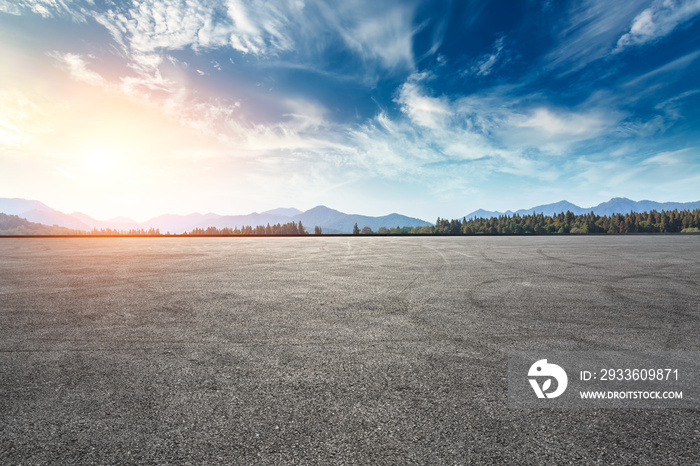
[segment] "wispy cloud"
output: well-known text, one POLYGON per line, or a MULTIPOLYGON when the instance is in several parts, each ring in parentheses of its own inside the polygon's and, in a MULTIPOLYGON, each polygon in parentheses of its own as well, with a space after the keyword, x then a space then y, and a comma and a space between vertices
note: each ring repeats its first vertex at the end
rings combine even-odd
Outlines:
POLYGON ((239 0, 229 0, 228 5, 228 14, 232 21, 234 27, 231 36, 232 46, 241 52, 257 54, 270 51, 275 52, 292 50, 295 45, 289 19, 303 17, 304 2, 294 1, 283 3, 278 6, 258 0, 251 2, 243 2, 239 0))
POLYGON ((354 0, 331 6, 323 2, 288 1, 275 4, 258 0, 247 2, 231 0, 224 6, 201 0, 183 2, 175 0, 120 3, 106 12, 94 13, 95 19, 109 30, 115 41, 133 53, 147 54, 190 47, 195 50, 224 47, 229 47, 241 53, 259 56, 272 55, 293 51, 302 56, 307 52, 315 52, 333 42, 333 36, 338 37, 352 51, 365 61, 376 62, 387 69, 404 68, 410 69, 414 66, 413 37, 420 28, 413 24, 414 5, 405 3, 382 4, 380 13, 376 2, 354 0))
POLYGON ((680 107, 691 97, 700 94, 700 89, 697 89, 689 91, 683 92, 657 104, 654 108, 663 112, 669 118, 673 120, 678 120, 682 118, 682 113, 680 107))
POLYGON ((195 48, 219 47, 230 43, 230 38, 235 26, 226 21, 215 21, 217 11, 209 2, 194 1, 182 2, 175 0, 156 1, 147 0, 142 2, 128 2, 116 4, 114 9, 94 13, 95 19, 110 31, 115 41, 132 53, 149 54, 160 51, 175 50, 191 47, 195 48))
POLYGON ((0 0, 0 12, 3 12, 15 15, 20 15, 25 11, 30 11, 40 15, 45 18, 58 17, 66 17, 71 19, 76 22, 85 22, 88 15, 83 5, 80 5, 86 3, 90 5, 94 4, 93 0, 86 0, 82 2, 74 0, 18 0, 12 1, 4 0, 0 0))
POLYGON ((674 73, 688 66, 700 56, 700 51, 695 51, 676 59, 657 68, 633 79, 624 84, 628 87, 644 84, 650 80, 665 75, 664 83, 673 81, 673 73, 674 73))
POLYGON ((453 173, 478 171, 482 176, 499 172, 550 181, 560 176, 562 159, 571 154, 578 145, 614 132, 622 117, 621 112, 587 103, 579 109, 554 109, 521 99, 513 99, 507 88, 495 89, 491 94, 462 96, 432 96, 430 89, 430 75, 416 72, 398 90, 396 99, 405 118, 391 119, 383 111, 372 122, 353 132, 353 146, 361 148, 366 163, 374 162, 381 172, 392 173, 423 174, 432 172, 432 167, 447 164, 460 164, 461 168, 453 173))
POLYGON ((697 154, 697 148, 685 148, 680 150, 667 152, 662 152, 647 158, 642 163, 645 165, 653 164, 665 166, 675 166, 686 163, 687 159, 692 159, 693 156, 697 154))
POLYGON ((415 124, 435 130, 443 128, 447 125, 447 121, 452 114, 448 101, 444 96, 440 97, 433 97, 425 94, 424 89, 420 86, 422 81, 430 78, 426 73, 418 73, 411 76, 399 89, 397 97, 395 101, 399 104, 402 111, 415 124))
MULTIPOLYGON (((596 137, 604 127, 601 119, 586 115, 569 112, 559 115, 546 108, 537 108, 531 113, 527 115, 513 119, 513 123, 515 127, 528 129, 551 135, 576 136, 583 135, 587 137, 596 137)), ((538 133, 538 137, 542 136, 538 133)))
POLYGON ((612 2, 605 0, 584 0, 574 4, 568 13, 567 17, 557 31, 557 45, 546 55, 546 63, 553 68, 563 68, 565 73, 570 73, 584 67, 594 61, 609 55, 621 34, 644 5, 647 0, 635 0, 616 2, 612 2))
POLYGON ((655 0, 651 6, 640 13, 634 18, 628 32, 621 36, 617 42, 617 46, 614 51, 619 52, 627 48, 641 45, 658 40, 666 36, 675 29, 687 23, 700 13, 700 0, 655 0))
POLYGON ((505 37, 501 35, 494 43, 492 52, 481 57, 471 69, 471 72, 479 76, 488 76, 493 72, 498 63, 502 59, 504 48, 505 37))
POLYGON ((62 53, 55 51, 47 53, 48 55, 57 61, 59 67, 69 72, 72 78, 78 81, 97 86, 98 85, 104 85, 108 82, 98 73, 89 69, 87 60, 81 55, 70 53, 62 53))
POLYGON ((416 8, 410 3, 398 3, 388 7, 384 6, 384 11, 379 14, 376 10, 378 4, 374 2, 360 1, 355 0, 346 4, 338 11, 329 7, 323 8, 324 14, 351 50, 353 50, 366 61, 372 61, 376 60, 386 68, 391 69, 401 68, 410 70, 414 68, 413 43, 413 37, 420 28, 412 23, 416 8))
POLYGON ((16 2, 8 0, 0 0, 0 12, 1 12, 13 15, 18 16, 22 14, 22 8, 16 2))

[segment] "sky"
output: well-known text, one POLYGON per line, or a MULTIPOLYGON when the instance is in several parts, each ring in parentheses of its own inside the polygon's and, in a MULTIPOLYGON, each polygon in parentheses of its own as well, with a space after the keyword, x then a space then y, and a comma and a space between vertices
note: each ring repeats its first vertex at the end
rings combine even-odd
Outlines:
POLYGON ((459 218, 475 210, 515 210, 565 199, 586 208, 615 197, 685 202, 700 200, 700 0, 459 1, 181 0, 0 0, 0 197, 34 198, 64 212, 80 211, 101 220, 125 216, 141 221, 165 213, 247 214, 285 206, 305 210, 321 204, 348 213, 380 215, 396 212, 425 219, 459 218))

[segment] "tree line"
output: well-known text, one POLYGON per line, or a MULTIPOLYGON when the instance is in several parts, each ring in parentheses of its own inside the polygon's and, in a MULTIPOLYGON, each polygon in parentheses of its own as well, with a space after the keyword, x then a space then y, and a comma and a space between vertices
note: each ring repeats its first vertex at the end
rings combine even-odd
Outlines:
MULTIPOLYGON (((632 233, 700 233, 700 208, 692 211, 657 211, 653 210, 649 212, 606 215, 597 215, 592 212, 586 214, 576 215, 569 211, 549 216, 535 213, 524 215, 503 215, 496 217, 453 220, 438 218, 435 224, 421 227, 381 227, 375 232, 368 226, 361 228, 355 223, 353 230, 353 235, 522 235, 632 233)), ((121 230, 106 228, 83 231, 33 223, 14 215, 0 214, 0 235, 77 235, 142 236, 167 236, 171 233, 162 234, 158 228, 121 230)), ((196 228, 181 236, 232 235, 309 235, 301 221, 283 224, 218 228, 214 227, 196 228)), ((315 236, 323 234, 321 227, 317 226, 313 228, 315 236)))
POLYGON ((158 228, 120 230, 108 228, 100 228, 102 229, 93 228, 93 230, 82 234, 95 235, 118 236, 118 235, 133 236, 163 236, 158 228))
POLYGON ((438 218, 434 226, 412 227, 381 228, 376 232, 354 229, 354 234, 397 234, 401 235, 412 234, 435 235, 545 235, 549 234, 658 233, 700 233, 700 208, 692 211, 653 211, 641 213, 634 212, 625 214, 597 215, 593 212, 577 215, 569 211, 549 216, 535 213, 526 215, 502 215, 497 217, 450 220, 438 218))
MULTIPOLYGON (((308 233, 300 220, 298 223, 292 222, 281 224, 270 225, 269 223, 265 226, 258 225, 254 227, 250 226, 235 227, 233 228, 227 227, 220 229, 212 226, 205 229, 201 228, 195 228, 190 232, 185 234, 186 236, 197 235, 285 235, 307 235, 308 233)), ((315 234, 321 234, 321 228, 316 226, 315 234)))

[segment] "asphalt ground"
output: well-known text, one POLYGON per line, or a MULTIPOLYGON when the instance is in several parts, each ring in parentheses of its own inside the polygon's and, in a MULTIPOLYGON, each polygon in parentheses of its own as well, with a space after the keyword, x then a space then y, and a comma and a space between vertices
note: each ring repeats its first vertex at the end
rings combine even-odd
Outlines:
POLYGON ((468 237, 150 238, 0 239, 0 464, 634 464, 700 464, 700 409, 512 409, 508 403, 508 352, 524 350, 699 350, 700 342, 700 236, 468 237))

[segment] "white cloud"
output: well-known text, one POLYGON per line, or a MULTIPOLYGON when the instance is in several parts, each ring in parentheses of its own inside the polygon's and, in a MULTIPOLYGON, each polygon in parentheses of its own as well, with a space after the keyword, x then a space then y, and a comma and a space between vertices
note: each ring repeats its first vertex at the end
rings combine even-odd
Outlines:
POLYGON ((494 42, 492 53, 482 56, 472 68, 470 71, 478 76, 488 76, 494 69, 500 57, 501 58, 504 46, 505 37, 501 37, 494 42))
POLYGON ((401 7, 397 7, 383 15, 361 18, 357 25, 352 28, 344 37, 349 46, 364 56, 377 58, 388 68, 406 67, 410 69, 414 67, 412 48, 414 31, 411 24, 412 11, 401 7))
POLYGON ((597 96, 573 109, 556 108, 536 103, 540 99, 536 96, 519 95, 508 87, 494 88, 490 92, 461 97, 433 96, 430 89, 431 75, 423 73, 414 73, 397 91, 395 102, 400 105, 403 114, 392 119, 383 111, 372 121, 352 132, 350 146, 357 147, 358 157, 377 176, 437 179, 446 182, 478 176, 488 178, 500 173, 512 174, 528 179, 551 181, 560 179, 567 170, 566 165, 569 157, 577 153, 584 144, 597 145, 601 139, 616 133, 625 116, 604 96, 597 96))
POLYGON ((132 53, 149 54, 161 51, 181 49, 187 47, 215 47, 225 45, 228 41, 229 30, 220 28, 213 20, 215 10, 206 3, 195 1, 182 2, 175 0, 156 1, 148 0, 141 2, 130 2, 124 6, 120 5, 103 13, 95 13, 96 20, 108 29, 116 41, 132 53))
POLYGON ((326 5, 322 2, 316 2, 315 6, 319 9, 326 24, 320 23, 310 30, 325 31, 340 35, 347 46, 357 54, 368 64, 378 62, 384 69, 413 69, 415 65, 413 53, 413 38, 420 28, 414 25, 415 6, 408 2, 390 5, 372 0, 350 0, 332 6, 326 5))
POLYGON ((645 165, 654 164, 664 166, 675 166, 684 163, 686 158, 691 157, 697 153, 697 148, 686 148, 681 150, 666 152, 662 152, 647 158, 641 163, 645 165))
POLYGON ((641 83, 644 84, 650 78, 656 78, 660 75, 665 74, 664 82, 668 82, 672 81, 673 75, 676 72, 688 66, 700 56, 700 51, 695 51, 676 59, 638 77, 626 83, 625 86, 634 86, 641 83))
POLYGON ((177 92, 178 84, 171 80, 164 78, 158 69, 151 74, 141 73, 136 76, 125 76, 120 78, 120 84, 117 86, 120 91, 129 97, 148 100, 152 91, 159 92, 163 92, 169 94, 177 92))
POLYGON ((681 93, 656 105, 655 109, 663 111, 668 118, 672 120, 677 120, 681 118, 681 113, 680 108, 688 97, 699 94, 700 90, 697 89, 681 93))
POLYGON ((86 15, 81 7, 78 6, 78 2, 71 0, 16 0, 14 1, 0 0, 0 11, 15 15, 20 15, 25 11, 29 11, 40 15, 44 18, 59 17, 67 17, 76 22, 86 22, 86 15))
POLYGON ((416 178, 426 174, 425 165, 440 160, 439 154, 431 148, 427 138, 421 138, 419 133, 412 126, 400 121, 392 121, 384 114, 380 113, 374 120, 370 121, 349 133, 353 154, 352 161, 374 176, 394 179, 398 177, 412 177, 416 178))
POLYGON ((570 181, 580 183, 579 188, 594 188, 604 190, 603 197, 611 197, 617 195, 616 193, 627 192, 626 186, 632 180, 638 179, 647 168, 633 162, 633 160, 623 158, 608 160, 597 160, 586 156, 577 158, 574 164, 575 169, 573 179, 570 181))
POLYGON ((619 52, 626 48, 641 45, 661 39, 669 34, 678 27, 691 20, 700 13, 700 0, 655 0, 651 6, 640 13, 633 20, 628 32, 621 36, 617 42, 617 46, 614 51, 619 52))
POLYGON ((290 18, 298 20, 303 17, 302 11, 304 7, 303 2, 284 2, 277 4, 258 0, 245 2, 238 0, 229 0, 227 5, 228 15, 232 21, 233 27, 230 38, 232 47, 244 53, 260 54, 265 53, 274 53, 292 50, 295 44, 293 36, 299 32, 290 23, 290 18))
POLYGON ((553 137, 580 138, 593 138, 597 136, 606 129, 608 121, 601 115, 590 112, 586 113, 574 112, 560 112, 556 113, 547 108, 537 108, 526 115, 515 115, 510 119, 510 123, 517 128, 523 128, 527 130, 536 132, 538 139, 545 141, 553 137))
POLYGON ((54 51, 47 54, 56 60, 59 66, 69 72, 72 78, 78 81, 86 83, 95 86, 101 86, 106 84, 106 80, 98 73, 87 68, 87 62, 83 56, 77 54, 67 53, 62 53, 54 51))
POLYGON ((177 0, 146 0, 139 2, 135 1, 120 5, 103 13, 94 13, 95 19, 109 31, 115 40, 130 52, 151 53, 191 47, 195 50, 228 46, 243 53, 259 55, 291 50, 295 44, 290 35, 288 16, 294 16, 293 10, 301 8, 296 2, 276 5, 258 0, 247 2, 232 0, 223 5, 202 0, 191 0, 184 2, 177 0))
POLYGON ((446 121, 450 116, 452 112, 445 97, 433 97, 425 95, 424 91, 420 85, 420 81, 426 78, 424 74, 414 74, 400 87, 396 101, 400 106, 402 111, 409 117, 412 122, 421 126, 436 129, 445 127, 446 121))
POLYGON ((564 67, 566 74, 580 69, 592 62, 609 55, 620 35, 639 11, 646 4, 648 0, 611 1, 607 0, 584 0, 572 4, 566 20, 558 26, 557 39, 557 46, 548 53, 546 57, 548 66, 556 68, 564 67))
POLYGON ((18 16, 22 14, 22 10, 16 2, 7 0, 0 0, 0 12, 13 15, 18 16))
POLYGON ((283 116, 290 117, 292 126, 297 130, 317 130, 329 125, 329 123, 326 117, 328 110, 318 103, 296 98, 297 99, 285 99, 284 104, 291 111, 283 116))
MULTIPOLYGON (((19 0, 19 4, 9 4, 4 0, 0 0, 2 9, 17 14, 29 11, 36 11, 45 16, 70 16, 75 20, 85 21, 90 16, 108 31, 141 81, 162 84, 157 73, 161 63, 143 64, 143 58, 162 59, 171 51, 189 48, 195 51, 228 47, 241 53, 266 58, 293 51, 296 63, 312 63, 325 48, 342 43, 365 63, 368 79, 373 80, 378 70, 405 70, 414 68, 413 38, 421 26, 414 26, 415 5, 400 2, 380 5, 372 0, 350 0, 331 5, 326 2, 314 0, 306 1, 292 0, 273 2, 263 0, 214 2, 207 0, 135 0, 108 3, 105 9, 96 9, 92 3, 67 0, 19 0)), ((131 88, 137 87, 139 80, 132 77, 123 77, 131 88)))

